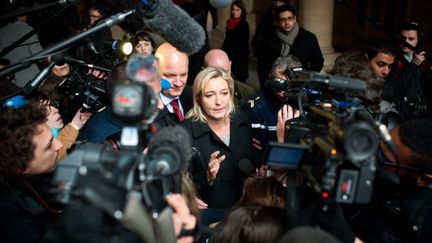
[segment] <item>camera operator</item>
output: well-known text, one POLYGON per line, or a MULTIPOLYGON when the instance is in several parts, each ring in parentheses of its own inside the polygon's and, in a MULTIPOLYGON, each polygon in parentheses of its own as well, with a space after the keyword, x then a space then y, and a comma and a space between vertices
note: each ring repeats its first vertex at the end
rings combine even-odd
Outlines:
MULTIPOLYGON (((109 48, 106 47, 106 42, 109 42, 113 39, 110 30, 105 30, 95 34, 90 38, 85 39, 83 45, 81 45, 77 48, 76 55, 81 59, 87 62, 92 63, 97 63, 97 64, 108 68, 112 67, 114 63, 111 59, 108 54, 109 48)), ((112 14, 113 10, 111 6, 104 1, 90 0, 92 1, 86 1, 86 5, 84 7, 88 12, 83 14, 84 19, 83 21, 85 26, 81 29, 84 31, 93 27, 97 25, 101 21, 112 14)))
POLYGON ((429 89, 428 84, 430 81, 430 64, 426 60, 426 52, 419 49, 422 43, 423 33, 419 24, 415 22, 404 22, 399 26, 397 35, 398 47, 395 56, 395 62, 386 80, 386 87, 385 99, 395 103, 397 107, 404 119, 425 118, 431 118, 430 100, 426 95, 429 89), (412 48, 408 48, 406 44, 412 45, 412 48))
POLYGON ((48 95, 42 92, 38 91, 27 98, 30 104, 41 107, 46 110, 47 114, 47 124, 51 130, 52 134, 62 142, 63 146, 58 152, 56 160, 59 161, 65 158, 67 154, 67 150, 71 148, 74 144, 78 136, 79 131, 91 117, 92 113, 83 111, 82 109, 78 110, 71 122, 66 125, 64 123, 62 117, 56 104, 50 99, 48 95))
POLYGON ((47 115, 43 109, 29 105, 25 105, 18 109, 12 108, 1 108, 0 113, 0 165, 0 234, 3 242, 34 242, 38 241, 50 224, 56 220, 61 211, 52 207, 46 197, 45 190, 48 185, 49 174, 54 170, 57 164, 56 159, 57 154, 62 145, 60 141, 53 137, 51 131, 46 123, 47 115))
MULTIPOLYGON (((412 120, 406 121, 389 131, 395 146, 395 154, 382 142, 377 153, 378 163, 383 170, 396 174, 399 178, 399 184, 382 181, 378 181, 374 186, 374 197, 369 205, 364 209, 358 212, 352 218, 352 225, 354 230, 358 236, 368 242, 432 242, 432 232, 430 229, 432 222, 432 183, 432 143, 430 139, 432 135, 432 121, 428 120, 412 120)), ((394 182, 398 182, 397 178, 394 182)))
POLYGON ((283 114, 292 118, 298 116, 298 112, 288 105, 283 105, 287 103, 286 90, 291 86, 291 77, 289 75, 289 68, 300 68, 302 64, 295 56, 290 55, 287 57, 279 57, 273 64, 269 80, 266 81, 265 89, 257 93, 243 108, 249 114, 251 121, 255 165, 260 168, 262 161, 263 150, 267 145, 269 141, 277 141, 277 132, 278 113, 281 108, 285 111, 283 114))
POLYGON ((356 78, 366 82, 366 89, 364 93, 356 96, 361 99, 362 103, 361 103, 375 118, 377 120, 384 124, 390 129, 402 121, 403 119, 396 108, 395 104, 387 101, 383 99, 384 87, 385 83, 384 79, 378 77, 371 67, 366 56, 361 51, 347 51, 336 58, 335 63, 332 69, 328 71, 329 74, 352 78, 356 78))
POLYGON ((335 63, 332 69, 328 71, 329 74, 336 75, 353 78, 357 78, 366 82, 367 86, 365 93, 359 96, 362 100, 364 105, 368 107, 371 112, 380 112, 380 102, 382 101, 382 97, 384 84, 384 79, 378 78, 371 68, 368 62, 367 58, 362 52, 356 51, 348 51, 336 57, 335 63))
POLYGON ((40 87, 39 90, 40 91, 48 93, 51 99, 56 102, 62 103, 62 102, 64 98, 64 94, 61 94, 57 89, 58 85, 67 79, 68 77, 73 71, 71 70, 73 67, 64 61, 63 63, 57 63, 53 67, 50 75, 43 83, 40 87))
POLYGON ((51 100, 59 105, 59 111, 66 123, 70 122, 73 118, 78 110, 82 107, 82 101, 79 97, 84 95, 87 88, 93 84, 95 85, 102 85, 107 78, 107 74, 98 70, 78 67, 78 66, 67 63, 64 59, 63 53, 50 58, 56 63, 53 67, 50 75, 44 82, 38 90, 48 94, 51 100), (87 84, 83 83, 87 82, 87 84))

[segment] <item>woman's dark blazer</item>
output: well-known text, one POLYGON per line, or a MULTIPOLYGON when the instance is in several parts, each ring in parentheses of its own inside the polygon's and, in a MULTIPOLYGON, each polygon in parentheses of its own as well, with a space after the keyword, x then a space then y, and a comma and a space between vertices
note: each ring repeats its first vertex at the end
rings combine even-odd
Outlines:
POLYGON ((202 200, 208 204, 210 208, 230 208, 240 198, 242 189, 242 178, 246 176, 241 173, 239 167, 239 161, 246 159, 250 161, 251 155, 251 141, 250 122, 246 115, 241 111, 236 111, 231 121, 230 132, 230 143, 228 147, 210 128, 207 123, 197 122, 190 120, 185 120, 182 125, 189 133, 192 137, 192 141, 193 147, 200 153, 192 161, 189 169, 202 200), (216 151, 220 151, 220 155, 226 155, 225 160, 221 164, 216 180, 210 185, 207 180, 206 173, 211 154, 216 151))

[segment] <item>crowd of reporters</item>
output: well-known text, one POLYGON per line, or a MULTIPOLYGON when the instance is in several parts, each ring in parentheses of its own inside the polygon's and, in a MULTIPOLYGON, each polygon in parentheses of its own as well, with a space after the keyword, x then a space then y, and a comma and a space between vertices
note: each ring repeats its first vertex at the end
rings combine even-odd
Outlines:
MULTIPOLYGON (((110 31, 101 32, 64 53, 52 55, 38 65, 45 67, 55 63, 42 85, 28 94, 22 88, 38 74, 30 68, 20 71, 32 77, 19 80, 21 75, 2 77, 0 127, 0 229, 2 242, 78 242, 99 241, 138 242, 150 239, 140 235, 140 231, 106 212, 101 204, 84 200, 66 205, 58 203, 52 193, 52 176, 61 161, 85 143, 98 143, 113 153, 129 152, 122 131, 131 122, 118 116, 115 95, 120 85, 136 84, 143 88, 142 97, 147 103, 137 126, 146 130, 139 139, 143 154, 151 153, 152 140, 163 128, 179 126, 187 132, 193 154, 188 162, 177 171, 169 194, 162 190, 153 195, 173 210, 172 223, 161 226, 170 227, 178 242, 428 242, 432 239, 432 189, 430 184, 432 179, 432 126, 429 93, 432 70, 423 52, 416 52, 399 41, 373 40, 362 50, 348 51, 338 57, 331 70, 323 70, 332 75, 363 80, 367 86, 364 92, 349 96, 368 112, 373 124, 383 124, 389 129, 390 143, 378 134, 375 141, 373 191, 367 204, 340 204, 331 193, 329 199, 312 188, 304 171, 267 166, 266 150, 271 142, 285 143, 295 122, 312 114, 309 110, 304 113, 295 101, 300 92, 295 75, 301 71, 321 71, 324 60, 314 34, 300 27, 296 21, 296 10, 285 1, 275 1, 258 28, 252 44, 258 59, 259 91, 249 85, 245 53, 249 56, 249 48, 238 49, 236 45, 248 44, 248 38, 239 40, 239 33, 249 32, 242 1, 234 1, 231 6, 231 15, 227 23, 227 36, 221 49, 208 50, 207 44, 193 57, 178 49, 175 43, 161 43, 158 47, 153 34, 142 22, 123 28, 133 47, 132 55, 119 54, 106 45, 113 40, 110 31), (11 94, 17 94, 18 99, 2 100, 11 94), (192 69, 198 65, 203 69, 195 74, 192 69)), ((104 1, 89 1, 81 6, 89 18, 69 36, 86 31, 111 13, 112 6, 104 1)), ((398 31, 399 37, 415 48, 422 34, 418 23, 406 22, 398 31)), ((164 239, 160 230, 150 227, 159 240, 164 239)), ((5 68, 12 63, 2 58, 0 68, 5 68)), ((192 8, 178 0, 179 5, 193 12, 197 7, 192 8)), ((333 123, 319 122, 330 131, 333 123)), ((16 25, 21 17, 7 24, 16 25)), ((55 43, 44 41, 46 47, 55 43)), ((22 51, 28 46, 16 47, 22 51)), ((0 42, 2 49, 8 45, 0 42)))

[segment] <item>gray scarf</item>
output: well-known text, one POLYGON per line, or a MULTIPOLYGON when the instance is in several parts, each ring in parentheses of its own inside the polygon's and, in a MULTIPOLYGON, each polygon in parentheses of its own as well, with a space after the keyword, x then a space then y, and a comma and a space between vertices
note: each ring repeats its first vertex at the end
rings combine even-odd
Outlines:
POLYGON ((289 55, 290 49, 294 41, 294 40, 298 34, 299 30, 299 27, 297 23, 293 26, 295 27, 290 32, 286 33, 281 32, 279 29, 276 29, 276 33, 279 38, 282 42, 282 46, 280 56, 285 57, 289 55))

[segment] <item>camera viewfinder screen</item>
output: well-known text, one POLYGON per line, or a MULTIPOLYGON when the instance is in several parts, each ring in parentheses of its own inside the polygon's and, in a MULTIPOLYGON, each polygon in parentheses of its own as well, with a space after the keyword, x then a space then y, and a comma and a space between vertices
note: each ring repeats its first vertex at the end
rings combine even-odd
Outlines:
POLYGON ((272 146, 268 153, 267 162, 267 163, 270 167, 274 167, 288 169, 297 169, 298 165, 300 162, 303 156, 304 152, 304 148, 300 148, 285 146, 281 146, 275 145, 277 146, 272 146))

